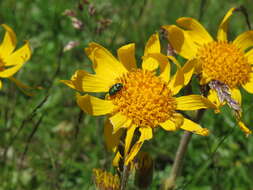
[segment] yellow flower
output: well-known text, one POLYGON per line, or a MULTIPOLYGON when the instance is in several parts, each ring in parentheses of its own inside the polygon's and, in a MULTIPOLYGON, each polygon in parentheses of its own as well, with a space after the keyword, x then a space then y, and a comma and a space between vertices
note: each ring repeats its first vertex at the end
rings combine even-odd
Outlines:
MULTIPOLYGON (((180 128, 202 135, 208 135, 208 130, 202 128, 197 124, 179 114, 176 110, 193 110, 211 107, 215 107, 209 100, 199 95, 191 95, 179 97, 175 97, 182 87, 190 81, 194 68, 194 64, 195 60, 190 61, 177 71, 173 77, 170 77, 170 65, 166 56, 160 53, 160 44, 158 35, 154 34, 150 38, 147 43, 145 48, 142 65, 142 69, 137 68, 134 54, 135 52, 135 44, 129 44, 118 49, 118 60, 104 48, 98 44, 94 43, 90 43, 88 48, 85 49, 86 53, 93 63, 95 74, 91 74, 85 71, 79 70, 72 76, 71 80, 61 81, 70 87, 82 92, 110 92, 105 96, 105 100, 86 94, 82 96, 77 94, 77 102, 82 110, 92 115, 108 115, 110 120, 105 123, 105 137, 108 148, 115 151, 124 130, 126 130, 124 149, 125 166, 135 157, 145 140, 152 139, 154 129, 159 126, 168 131, 174 131, 180 128), (133 137, 139 130, 140 136, 136 142, 132 142, 133 137), (160 74, 158 77, 155 72, 160 64, 160 74)), ((119 158, 119 152, 116 157, 119 158)))
POLYGON ((100 190, 119 190, 120 188, 120 179, 118 175, 112 175, 111 173, 104 171, 100 169, 93 169, 93 176, 96 187, 100 190))
MULTIPOLYGON (((16 35, 12 29, 8 26, 5 24, 0 25, 6 30, 6 32, 3 40, 1 44, 0 45, 0 78, 6 78, 10 79, 19 86, 26 86, 21 83, 17 80, 12 77, 23 65, 26 61, 30 59, 31 55, 31 51, 28 42, 24 42, 26 43, 22 47, 15 51, 17 41, 16 39, 16 35)), ((2 87, 2 83, 0 79, 0 90, 2 87)))
POLYGON ((253 74, 252 70, 253 58, 253 50, 248 50, 253 44, 253 31, 247 31, 236 37, 234 41, 230 42, 227 38, 228 23, 231 16, 236 9, 237 8, 231 8, 227 13, 220 24, 217 35, 217 40, 214 40, 200 23, 196 20, 192 18, 188 18, 184 17, 180 18, 176 21, 179 27, 174 25, 163 26, 168 33, 168 40, 176 52, 183 57, 190 60, 192 59, 196 59, 195 71, 200 77, 200 84, 209 84, 211 87, 209 98, 215 102, 219 106, 223 105, 225 102, 237 112, 238 114, 237 120, 240 127, 246 134, 250 134, 252 132, 240 121, 241 113, 240 109, 241 99, 241 95, 238 88, 242 87, 250 93, 253 93, 253 74))

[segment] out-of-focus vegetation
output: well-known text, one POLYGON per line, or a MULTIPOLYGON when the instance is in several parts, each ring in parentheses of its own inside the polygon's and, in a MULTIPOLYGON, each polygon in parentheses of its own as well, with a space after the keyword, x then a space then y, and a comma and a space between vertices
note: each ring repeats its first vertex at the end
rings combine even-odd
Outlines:
MULTIPOLYGON (((82 112, 76 104, 74 91, 59 82, 60 79, 69 79, 76 69, 82 69, 91 71, 91 64, 82 50, 90 42, 95 41, 114 52, 122 45, 131 42, 136 42, 136 55, 139 61, 143 52, 145 43, 150 35, 160 30, 161 25, 174 24, 176 19, 183 16, 188 16, 200 19, 204 26, 215 36, 220 21, 229 8, 242 5, 247 8, 251 23, 253 23, 253 3, 249 0, 229 0, 225 1, 213 0, 161 0, 157 1, 147 0, 96 0, 92 1, 84 0, 77 1, 61 0, 56 1, 44 0, 1 0, 0 5, 0 22, 10 25, 17 34, 19 45, 23 44, 22 40, 29 40, 34 51, 31 59, 16 76, 20 80, 31 86, 40 87, 32 97, 25 96, 14 84, 6 80, 0 92, 0 190, 45 190, 52 189, 66 190, 95 189, 92 180, 92 169, 97 167, 112 170, 111 164, 112 154, 105 151, 103 135, 103 117, 92 117, 82 112), (66 44, 71 41, 75 41, 80 44, 68 51, 62 51, 66 44), (73 20, 68 14, 73 14, 77 20, 73 20), (65 13, 66 9, 74 11, 65 13)), ((212 131, 209 137, 194 136, 190 144, 185 160, 182 175, 178 182, 178 189, 205 190, 221 190, 228 189, 247 190, 253 188, 253 139, 251 134, 247 139, 236 125, 229 109, 225 107, 222 115, 216 115, 211 111, 207 111, 202 119, 201 124, 212 131)), ((148 151, 155 161, 155 170, 153 182, 150 189, 158 189, 162 181, 169 173, 182 132, 169 133, 160 129, 156 131, 155 138, 144 144, 143 150, 148 151)), ((248 29, 243 15, 239 13, 232 17, 230 25, 230 39, 248 29)), ((252 111, 252 96, 243 91, 243 100, 244 120, 251 129, 253 124, 252 111)), ((129 189, 133 189, 133 178, 129 179, 129 189)), ((1 27, 1 38, 5 32, 1 27)), ((166 48, 166 40, 162 39, 162 42, 166 48)))

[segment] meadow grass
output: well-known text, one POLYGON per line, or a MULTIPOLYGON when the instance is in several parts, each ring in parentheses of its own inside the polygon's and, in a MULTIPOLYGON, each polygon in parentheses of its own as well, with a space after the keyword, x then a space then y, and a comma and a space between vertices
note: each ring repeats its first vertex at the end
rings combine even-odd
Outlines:
MULTIPOLYGON (((132 42, 136 43, 137 58, 139 63, 144 50, 145 43, 150 35, 160 31, 161 26, 167 24, 174 24, 176 19, 183 16, 188 16, 200 19, 204 26, 215 36, 219 22, 228 9, 236 6, 243 5, 247 8, 251 23, 253 19, 253 4, 248 0, 229 0, 225 1, 213 0, 161 0, 157 1, 145 0, 106 0, 95 0, 78 8, 79 1, 59 0, 52 1, 48 0, 2 0, 0 4, 0 22, 10 25, 17 35, 20 46, 25 39, 30 41, 33 52, 31 59, 16 76, 16 77, 28 85, 41 88, 34 91, 35 95, 31 97, 26 96, 10 81, 4 80, 4 85, 0 92, 0 190, 44 190, 53 189, 66 190, 95 189, 92 180, 92 169, 98 167, 112 170, 111 162, 112 154, 107 152, 104 145, 103 130, 104 117, 92 117, 82 112, 76 104, 74 91, 59 82, 63 79, 70 79, 71 75, 78 69, 91 71, 91 63, 85 55, 83 49, 89 42, 96 41, 114 53, 121 45, 132 42), (62 13, 67 9, 71 9, 77 12, 77 18, 83 22, 83 27, 79 30, 74 28, 69 17, 62 13), (79 41, 80 45, 63 53, 63 48, 68 42, 73 41, 79 41), (96 11, 91 16, 91 3, 96 11)), ((229 109, 225 107, 222 115, 216 115, 211 111, 207 111, 201 121, 202 126, 209 128, 212 132, 208 138, 195 135, 190 143, 184 163, 182 174, 178 181, 178 189, 205 190, 222 190, 226 189, 247 190, 253 188, 253 141, 252 136, 246 137, 235 124, 233 117, 229 109)), ((143 150, 150 152, 155 161, 155 170, 153 182, 150 189, 158 189, 162 181, 169 173, 182 132, 169 133, 158 129, 153 140, 145 143, 143 150)), ((239 13, 233 16, 230 26, 230 40, 248 28, 243 15, 239 13)), ((250 128, 253 124, 252 111, 252 96, 243 91, 243 100, 244 120, 250 128)), ((133 180, 130 176, 129 189, 136 189, 132 184, 133 180)), ((167 41, 162 38, 162 44, 166 45, 167 41)), ((1 37, 3 32, 1 28, 1 37)))

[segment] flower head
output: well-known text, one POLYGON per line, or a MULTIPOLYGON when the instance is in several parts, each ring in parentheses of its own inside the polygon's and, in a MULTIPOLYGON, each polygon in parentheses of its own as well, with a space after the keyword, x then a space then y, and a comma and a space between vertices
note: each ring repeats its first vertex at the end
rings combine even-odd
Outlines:
POLYGON ((96 187, 100 190, 119 190, 120 188, 120 179, 118 175, 114 175, 108 172, 104 171, 100 169, 93 169, 93 176, 96 187))
MULTIPOLYGON (((217 35, 217 40, 214 40, 200 23, 196 19, 183 17, 176 20, 179 27, 174 25, 164 26, 165 29, 168 33, 168 40, 176 52, 183 57, 190 60, 196 58, 195 71, 200 77, 200 84, 204 85, 208 83, 211 88, 209 98, 216 102, 217 105, 222 105, 226 103, 234 110, 236 111, 237 115, 240 115, 240 109, 241 97, 239 89, 237 88, 242 87, 248 92, 253 93, 253 72, 252 68, 253 60, 253 50, 248 50, 253 44, 253 31, 248 31, 241 34, 232 42, 228 41, 227 37, 228 23, 231 16, 236 10, 236 8, 232 8, 227 13, 220 24, 217 35), (227 88, 226 92, 220 89, 225 87, 227 88), (213 86, 215 83, 220 85, 213 86)), ((251 133, 251 131, 245 127, 243 130, 247 134, 251 133)), ((237 119, 240 126, 240 117, 238 116, 237 119)))
MULTIPOLYGON (((12 77, 23 65, 26 61, 30 59, 31 55, 31 51, 28 42, 24 42, 26 43, 22 47, 15 51, 17 41, 16 39, 16 35, 12 29, 8 26, 5 24, 0 25, 6 30, 2 43, 0 45, 0 78, 8 78, 10 79, 18 85, 21 86, 25 86, 12 77)), ((2 84, 1 79, 0 81, 0 90, 2 86, 2 84)))
POLYGON ((159 126, 168 131, 174 131, 180 128, 202 135, 208 135, 208 130, 202 128, 197 124, 183 117, 177 110, 193 110, 215 106, 204 97, 197 95, 192 95, 180 97, 175 97, 182 87, 188 83, 194 70, 194 64, 195 60, 190 61, 177 71, 173 77, 170 77, 170 65, 167 56, 160 54, 160 43, 157 33, 151 36, 146 45, 143 58, 142 68, 137 68, 134 54, 135 50, 135 44, 129 44, 118 49, 118 60, 104 48, 96 43, 92 43, 85 49, 86 53, 93 63, 95 74, 91 74, 85 71, 78 70, 72 77, 71 80, 63 81, 68 86, 82 92, 106 92, 105 100, 86 94, 84 95, 77 95, 77 103, 84 111, 92 115, 108 115, 109 119, 105 124, 105 136, 108 148, 116 151, 123 133, 125 132, 124 153, 117 154, 116 158, 124 156, 125 166, 135 157, 145 140, 151 139, 153 135, 153 130, 159 126), (133 138, 136 132, 139 132, 139 139, 134 142, 133 138), (161 72, 157 76, 156 71, 159 66, 161 72))

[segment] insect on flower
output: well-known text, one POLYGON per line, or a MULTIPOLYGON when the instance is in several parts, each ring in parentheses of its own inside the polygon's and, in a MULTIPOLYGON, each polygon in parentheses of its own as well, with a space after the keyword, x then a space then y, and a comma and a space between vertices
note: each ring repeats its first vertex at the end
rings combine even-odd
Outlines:
POLYGON ((121 83, 117 83, 113 85, 109 90, 109 95, 112 96, 116 94, 118 92, 123 88, 123 84, 121 83))

